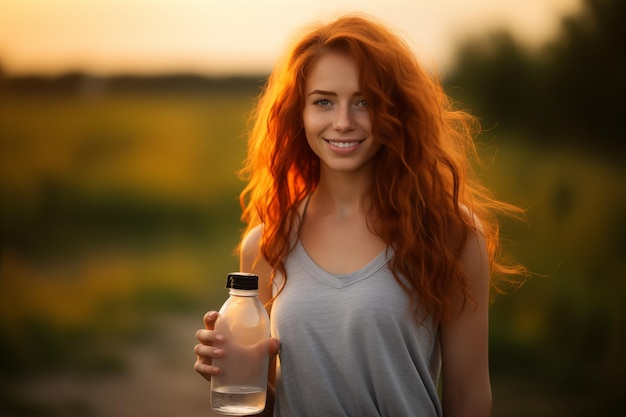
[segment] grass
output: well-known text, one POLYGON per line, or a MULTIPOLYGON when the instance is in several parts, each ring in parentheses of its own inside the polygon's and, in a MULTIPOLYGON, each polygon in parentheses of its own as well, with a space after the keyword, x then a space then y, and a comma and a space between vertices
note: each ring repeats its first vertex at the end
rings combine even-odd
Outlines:
MULTIPOLYGON (((16 371, 42 366, 66 366, 75 356, 61 354, 63 348, 77 344, 75 335, 85 333, 97 323, 100 330, 115 337, 138 331, 142 315, 161 309, 189 309, 202 302, 213 304, 213 285, 238 265, 232 253, 239 236, 239 209, 235 198, 241 185, 234 174, 242 161, 245 144, 240 135, 252 97, 244 94, 210 96, 183 95, 115 96, 89 100, 78 97, 15 97, 0 102, 0 208, 2 226, 0 333, 6 351, 0 362, 16 371), (45 350, 32 351, 40 334, 47 333, 48 346, 56 346, 53 361, 45 350)), ((84 334, 86 340, 95 335, 84 334)))

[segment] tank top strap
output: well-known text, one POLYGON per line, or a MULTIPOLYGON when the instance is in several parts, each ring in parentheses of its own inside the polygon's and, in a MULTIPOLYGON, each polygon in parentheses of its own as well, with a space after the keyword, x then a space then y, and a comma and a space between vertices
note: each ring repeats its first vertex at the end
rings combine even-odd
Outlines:
POLYGON ((304 220, 309 204, 313 193, 310 193, 306 198, 303 208, 301 216, 301 225, 304 220))

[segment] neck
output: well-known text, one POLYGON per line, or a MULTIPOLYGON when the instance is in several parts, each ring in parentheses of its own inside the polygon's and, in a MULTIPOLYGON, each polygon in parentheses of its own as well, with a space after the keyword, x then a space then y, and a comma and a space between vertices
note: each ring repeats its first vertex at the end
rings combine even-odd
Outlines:
POLYGON ((319 184, 312 198, 312 204, 314 204, 316 211, 328 215, 334 215, 343 218, 348 218, 362 215, 366 212, 369 205, 369 192, 372 180, 370 175, 366 175, 351 173, 336 173, 325 175, 322 170, 319 184))

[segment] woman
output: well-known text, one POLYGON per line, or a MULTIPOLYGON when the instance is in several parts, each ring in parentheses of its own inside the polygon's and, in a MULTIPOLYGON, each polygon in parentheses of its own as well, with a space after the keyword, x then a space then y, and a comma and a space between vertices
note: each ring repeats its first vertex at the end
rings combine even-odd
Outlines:
MULTIPOLYGON (((276 401, 266 409, 275 416, 489 416, 491 395, 488 367, 488 310, 491 275, 518 272, 521 268, 504 265, 497 255, 499 244, 494 212, 516 213, 517 209, 493 199, 471 174, 469 159, 474 151, 475 118, 454 109, 440 87, 419 65, 408 47, 385 27, 367 18, 349 15, 310 30, 297 41, 271 75, 254 113, 243 177, 249 181, 240 198, 247 227, 240 245, 240 270, 259 274, 262 299, 271 313, 272 331, 271 355, 280 351, 275 375, 270 376, 271 396, 276 401), (440 373, 442 377, 441 402, 438 395, 440 373)), ((229 344, 212 329, 218 313, 210 311, 205 317, 205 329, 198 331, 196 371, 208 379, 221 371, 211 364, 213 358, 227 354, 229 344)))

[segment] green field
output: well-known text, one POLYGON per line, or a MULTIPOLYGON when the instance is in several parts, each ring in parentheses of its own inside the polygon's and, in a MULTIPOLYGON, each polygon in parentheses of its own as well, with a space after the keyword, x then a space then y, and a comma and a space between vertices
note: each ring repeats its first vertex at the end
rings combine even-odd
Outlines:
MULTIPOLYGON (((69 375, 88 380, 107 378, 132 379, 136 358, 128 353, 139 347, 158 356, 172 348, 189 353, 181 366, 200 387, 203 382, 193 376, 193 331, 177 341, 167 337, 161 318, 184 317, 200 324, 203 311, 219 307, 225 297, 223 286, 225 274, 238 268, 233 252, 241 229, 237 196, 242 186, 235 174, 244 156, 245 144, 242 136, 253 93, 223 91, 210 94, 155 93, 84 96, 60 95, 20 95, 0 97, 0 202, 2 246, 0 256, 0 415, 100 415, 104 413, 86 397, 53 401, 38 390, 40 381, 67 380, 69 375)), ((522 138, 498 133, 484 154, 493 164, 480 172, 501 198, 528 208, 528 223, 505 222, 502 232, 511 243, 507 247, 535 274, 519 291, 496 298, 491 315, 491 349, 495 416, 579 416, 616 411, 618 394, 623 393, 624 309, 626 257, 626 168, 575 150, 530 147, 522 138)))

